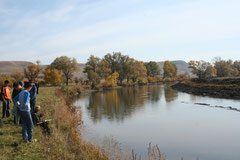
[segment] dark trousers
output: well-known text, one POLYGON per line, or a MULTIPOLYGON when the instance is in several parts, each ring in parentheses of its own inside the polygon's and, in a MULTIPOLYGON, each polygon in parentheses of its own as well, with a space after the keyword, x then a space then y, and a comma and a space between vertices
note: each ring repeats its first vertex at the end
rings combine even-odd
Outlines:
POLYGON ((5 99, 6 102, 3 101, 3 107, 2 114, 2 118, 9 117, 10 115, 10 100, 9 99, 5 99))
POLYGON ((32 117, 30 111, 22 111, 18 112, 20 113, 22 128, 22 134, 23 140, 27 142, 31 142, 32 140, 33 128, 33 124, 32 117))
POLYGON ((32 99, 31 98, 30 103, 31 113, 34 113, 36 106, 36 98, 32 99))

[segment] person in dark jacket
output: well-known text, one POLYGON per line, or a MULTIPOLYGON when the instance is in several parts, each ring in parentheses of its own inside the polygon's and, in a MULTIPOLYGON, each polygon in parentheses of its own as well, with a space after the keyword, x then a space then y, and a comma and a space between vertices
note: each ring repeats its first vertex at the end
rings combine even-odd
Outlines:
MULTIPOLYGON (((23 89, 23 87, 24 83, 20 81, 21 82, 15 82, 13 85, 14 88, 12 94, 12 98, 13 100, 15 96, 16 97, 23 89)), ((14 103, 14 107, 13 105, 12 113, 14 116, 14 124, 19 124, 19 116, 20 118, 19 113, 18 105, 15 101, 14 103)))
POLYGON ((32 89, 30 91, 30 101, 31 113, 33 114, 35 110, 37 98, 37 88, 33 80, 31 80, 28 82, 32 85, 32 89))

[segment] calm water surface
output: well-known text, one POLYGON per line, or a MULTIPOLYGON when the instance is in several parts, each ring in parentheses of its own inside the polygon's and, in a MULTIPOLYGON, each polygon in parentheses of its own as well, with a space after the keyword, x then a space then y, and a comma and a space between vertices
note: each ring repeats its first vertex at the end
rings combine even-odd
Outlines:
POLYGON ((83 120, 87 130, 85 137, 88 141, 93 141, 97 139, 103 139, 105 136, 112 137, 119 142, 127 145, 138 153, 143 155, 147 154, 148 143, 157 144, 162 152, 166 153, 168 159, 171 160, 179 159, 184 156, 184 160, 200 159, 199 160, 240 160, 240 112, 220 108, 216 108, 207 106, 197 105, 194 103, 207 103, 212 106, 219 105, 226 107, 231 106, 236 108, 240 108, 240 101, 196 96, 172 90, 168 85, 154 85, 131 88, 124 88, 101 92, 97 92, 84 95, 75 102, 75 105, 81 107, 83 112, 83 120))

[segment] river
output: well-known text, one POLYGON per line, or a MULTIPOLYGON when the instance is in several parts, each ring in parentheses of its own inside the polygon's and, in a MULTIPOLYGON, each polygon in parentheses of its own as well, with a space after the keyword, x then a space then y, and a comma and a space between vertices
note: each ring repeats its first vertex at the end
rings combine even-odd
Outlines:
POLYGON ((201 160, 240 160, 240 112, 223 108, 210 107, 214 106, 232 107, 240 109, 240 101, 236 100, 222 99, 197 96, 184 93, 173 90, 169 85, 152 85, 148 86, 134 87, 116 89, 99 92, 90 93, 82 95, 73 105, 81 107, 83 114, 83 120, 86 132, 83 137, 88 141, 96 143, 96 140, 100 140, 106 137, 110 137, 124 145, 126 145, 130 148, 134 149, 137 154, 146 155, 149 143, 159 146, 161 152, 164 152, 169 160, 180 160, 182 156, 186 160, 198 159, 201 160), (195 104, 197 103, 206 103, 211 106, 195 104))

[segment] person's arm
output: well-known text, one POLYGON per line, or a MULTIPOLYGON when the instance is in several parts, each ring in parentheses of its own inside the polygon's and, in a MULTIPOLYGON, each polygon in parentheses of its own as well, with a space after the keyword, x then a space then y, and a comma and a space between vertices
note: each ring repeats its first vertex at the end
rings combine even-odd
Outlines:
POLYGON ((13 101, 14 103, 18 101, 19 101, 19 94, 17 94, 13 99, 13 101))
POLYGON ((23 103, 24 105, 28 102, 30 97, 30 93, 29 92, 25 92, 24 94, 24 98, 23 103))

